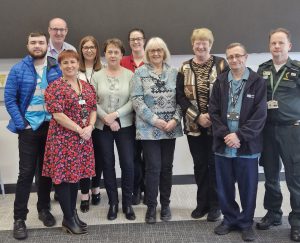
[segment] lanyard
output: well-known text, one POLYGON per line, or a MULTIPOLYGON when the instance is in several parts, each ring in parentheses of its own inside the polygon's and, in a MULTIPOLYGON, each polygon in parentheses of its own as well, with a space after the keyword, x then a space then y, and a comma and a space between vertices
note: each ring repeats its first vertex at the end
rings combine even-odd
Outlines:
POLYGON ((277 89, 287 69, 288 68, 285 68, 277 81, 277 82, 274 87, 274 81, 272 71, 270 74, 270 81, 272 92, 272 99, 273 101, 275 92, 277 89))
POLYGON ((93 73, 94 75, 94 68, 91 73, 90 80, 89 80, 87 76, 87 72, 85 70, 85 76, 88 83, 91 84, 93 73))
POLYGON ((235 92, 233 92, 232 83, 233 82, 232 79, 229 83, 230 87, 230 92, 231 102, 234 109, 236 104, 241 94, 241 92, 246 82, 247 81, 243 79, 242 82, 239 87, 236 88, 235 92))

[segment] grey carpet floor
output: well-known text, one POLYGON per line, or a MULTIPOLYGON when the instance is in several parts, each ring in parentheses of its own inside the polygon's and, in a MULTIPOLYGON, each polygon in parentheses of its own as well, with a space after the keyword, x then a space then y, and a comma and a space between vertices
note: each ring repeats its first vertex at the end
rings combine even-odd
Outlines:
MULTIPOLYGON (((240 232, 236 231, 232 232, 227 235, 221 236, 215 235, 213 232, 214 227, 220 223, 209 223, 205 221, 192 221, 182 221, 160 222, 153 225, 148 225, 144 223, 129 224, 97 225, 89 226, 87 235, 80 236, 72 235, 65 233, 59 227, 55 228, 31 229, 28 231, 29 238, 21 242, 48 243, 74 242, 87 243, 111 243, 130 243, 134 242, 143 243, 163 243, 170 242, 175 243, 179 242, 190 243, 198 242, 209 243, 216 243, 220 242, 225 243, 237 243, 242 241, 240 232)), ((266 231, 256 231, 257 240, 254 242, 269 243, 280 243, 291 242, 289 239, 290 228, 287 221, 287 217, 284 216, 283 225, 271 229, 266 231)), ((0 243, 20 242, 13 239, 12 235, 12 231, 4 230, 6 231, 0 231, 0 243)))

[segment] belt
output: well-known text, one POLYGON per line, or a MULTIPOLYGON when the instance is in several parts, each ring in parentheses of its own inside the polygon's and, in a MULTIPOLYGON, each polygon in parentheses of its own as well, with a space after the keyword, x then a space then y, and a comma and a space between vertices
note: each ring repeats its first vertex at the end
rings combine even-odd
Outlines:
POLYGON ((299 126, 300 124, 300 120, 295 120, 297 121, 283 122, 268 122, 268 124, 276 126, 299 126))

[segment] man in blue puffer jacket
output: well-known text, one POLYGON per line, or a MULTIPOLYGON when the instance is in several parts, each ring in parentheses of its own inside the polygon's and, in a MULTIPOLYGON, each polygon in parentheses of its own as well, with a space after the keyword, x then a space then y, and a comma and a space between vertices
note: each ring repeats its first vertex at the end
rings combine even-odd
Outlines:
POLYGON ((25 223, 28 211, 27 206, 32 183, 36 170, 39 178, 38 183, 38 199, 37 206, 39 218, 45 226, 49 227, 55 225, 56 221, 50 211, 50 206, 51 178, 41 177, 41 172, 43 164, 44 150, 51 115, 46 110, 44 98, 44 92, 49 83, 61 77, 61 71, 55 59, 51 57, 46 57, 47 49, 47 38, 44 33, 36 32, 34 33, 29 33, 27 47, 29 55, 13 66, 8 76, 5 88, 4 98, 6 108, 11 118, 7 127, 11 131, 18 134, 19 156, 19 174, 16 189, 14 208, 14 223, 13 236, 17 239, 23 239, 27 238, 27 231, 25 223))

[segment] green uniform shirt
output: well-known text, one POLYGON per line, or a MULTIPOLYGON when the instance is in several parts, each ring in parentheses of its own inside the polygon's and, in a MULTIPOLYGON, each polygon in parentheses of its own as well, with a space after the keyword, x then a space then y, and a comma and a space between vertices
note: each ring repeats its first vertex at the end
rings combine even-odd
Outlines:
POLYGON ((286 64, 282 66, 277 73, 273 63, 272 59, 260 65, 257 72, 263 79, 267 81, 267 101, 272 100, 272 92, 273 94, 270 79, 272 73, 273 79, 273 86, 275 86, 279 78, 282 74, 286 67, 286 70, 274 94, 273 99, 278 101, 278 109, 268 109, 267 122, 277 124, 291 124, 296 121, 300 119, 300 64, 298 61, 292 60, 289 58, 286 64))

